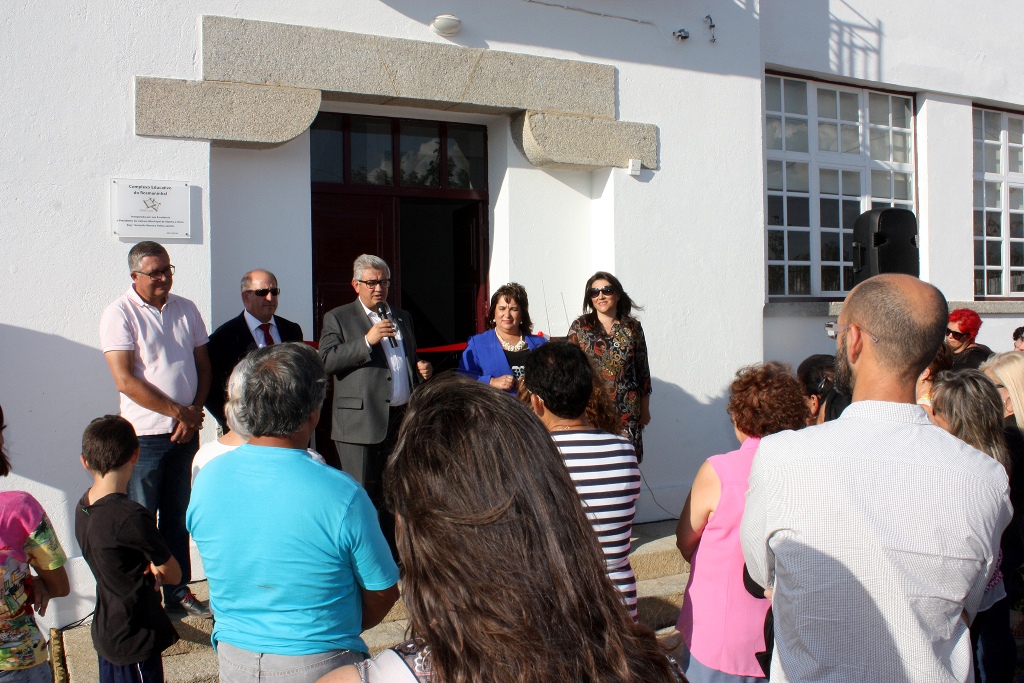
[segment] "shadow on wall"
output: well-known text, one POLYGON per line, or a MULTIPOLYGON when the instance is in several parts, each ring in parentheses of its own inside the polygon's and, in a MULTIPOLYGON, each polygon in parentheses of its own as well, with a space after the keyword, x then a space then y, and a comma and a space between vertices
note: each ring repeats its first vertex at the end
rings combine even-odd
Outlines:
POLYGON ((838 4, 850 16, 844 21, 830 10, 829 17, 829 42, 830 64, 835 73, 846 76, 879 81, 883 81, 882 54, 883 25, 880 19, 869 19, 845 0, 841 0, 838 4))
POLYGON ((647 522, 678 517, 697 470, 708 457, 733 450, 738 447, 726 408, 728 401, 726 387, 716 396, 705 402, 688 393, 679 386, 654 378, 651 402, 652 423, 644 432, 644 461, 640 467, 643 475, 641 500, 638 505, 637 522, 647 522))
POLYGON ((73 531, 73 506, 92 482, 78 461, 83 430, 94 417, 118 412, 118 394, 102 354, 98 349, 51 334, 0 324, 0 343, 4 360, 0 368, 0 403, 4 410, 6 447, 16 478, 7 480, 0 479, 0 487, 11 488, 15 481, 35 495, 45 507, 68 554, 78 554, 73 531), (70 378, 67 382, 54 381, 53 376, 70 378))
POLYGON ((789 66, 873 81, 884 81, 882 55, 884 30, 882 21, 877 17, 872 19, 845 0, 838 0, 830 4, 815 0, 789 0, 784 3, 775 3, 764 13, 762 31, 764 35, 778 36, 786 44, 773 46, 768 56, 768 62, 783 67, 789 66))
MULTIPOLYGON (((576 11, 539 2, 521 0, 503 3, 481 3, 469 0, 454 0, 445 5, 444 11, 457 15, 462 21, 461 33, 446 39, 455 44, 473 48, 491 48, 493 43, 550 47, 578 55, 575 59, 592 59, 657 65, 712 73, 748 75, 750 63, 745 59, 737 60, 728 48, 717 50, 698 50, 697 44, 709 43, 712 33, 705 18, 711 5, 687 7, 678 2, 644 3, 642 7, 629 3, 588 0, 566 3, 587 11, 576 11), (677 41, 671 34, 678 29, 689 30, 690 39, 677 41)), ((755 2, 734 1, 729 3, 715 3, 711 11, 715 25, 715 47, 748 43, 758 31, 758 17, 755 2)), ((436 38, 429 27, 439 8, 417 0, 385 0, 385 4, 407 17, 423 25, 425 31, 420 40, 436 38)))

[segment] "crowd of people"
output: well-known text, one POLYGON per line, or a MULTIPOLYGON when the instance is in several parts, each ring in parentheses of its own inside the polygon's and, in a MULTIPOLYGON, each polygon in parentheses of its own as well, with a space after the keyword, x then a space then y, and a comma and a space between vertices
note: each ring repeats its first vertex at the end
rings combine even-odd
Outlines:
MULTIPOLYGON (((1024 602, 1024 520, 1013 511, 1024 504, 1024 352, 995 353, 975 341, 982 321, 969 309, 949 311, 940 291, 910 276, 880 275, 856 286, 824 333, 836 340, 837 355, 812 355, 796 369, 771 361, 739 369, 729 389, 728 410, 739 448, 705 460, 677 521, 677 546, 691 568, 675 633, 658 637, 637 619, 637 590, 630 553, 651 387, 646 342, 635 304, 614 274, 598 271, 586 282, 583 312, 562 340, 534 335, 526 289, 515 282, 497 288, 489 303, 487 331, 470 338, 457 371, 440 374, 418 357, 411 315, 388 304, 391 269, 377 256, 361 255, 352 267, 355 301, 326 313, 318 345, 303 344, 301 327, 276 315, 279 282, 268 270, 252 270, 241 278, 242 313, 209 335, 194 303, 170 293, 174 268, 162 245, 142 241, 128 254, 132 286, 101 315, 101 345, 121 397, 121 415, 96 418, 84 431, 80 461, 94 481, 76 506, 76 538, 97 583, 92 633, 103 683, 162 681, 161 653, 179 638, 168 613, 214 618, 212 637, 223 683, 400 681, 527 683, 546 681, 1010 681, 1017 661, 1011 614, 1024 602), (381 622, 401 597, 412 638, 371 658, 360 634, 381 622), (209 584, 209 604, 190 592, 189 537, 196 543, 209 584), (198 449, 205 406, 220 426, 220 437, 198 449), (309 448, 326 404, 333 443, 309 448)), ((69 590, 62 549, 40 504, 24 492, 0 492, 5 592, 0 611, 0 682, 50 681, 46 644, 32 617, 69 590)), ((0 411, 0 475, 11 469, 3 449, 0 411)))

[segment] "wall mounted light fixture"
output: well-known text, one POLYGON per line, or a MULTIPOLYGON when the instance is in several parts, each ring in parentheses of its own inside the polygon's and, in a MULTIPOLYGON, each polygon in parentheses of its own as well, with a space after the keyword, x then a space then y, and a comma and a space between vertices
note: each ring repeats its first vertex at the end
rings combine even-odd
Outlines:
POLYGON ((460 32, 462 24, 461 20, 455 16, 450 14, 442 14, 435 17, 430 24, 431 28, 439 35, 446 37, 450 37, 456 35, 460 32))

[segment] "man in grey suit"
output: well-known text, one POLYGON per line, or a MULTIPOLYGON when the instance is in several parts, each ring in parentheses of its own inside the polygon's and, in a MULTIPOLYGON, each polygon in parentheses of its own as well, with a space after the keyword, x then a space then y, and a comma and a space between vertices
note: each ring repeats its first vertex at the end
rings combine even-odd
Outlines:
MULTIPOLYGON (((386 301, 390 284, 390 270, 384 259, 364 253, 354 261, 352 285, 358 296, 357 300, 329 311, 324 317, 319 348, 327 373, 334 377, 332 434, 343 470, 363 485, 377 509, 382 510, 382 475, 410 394, 415 385, 430 378, 433 370, 430 362, 418 361, 412 319, 406 311, 388 307, 386 301)), ((393 522, 384 514, 380 525, 393 549, 393 522)))

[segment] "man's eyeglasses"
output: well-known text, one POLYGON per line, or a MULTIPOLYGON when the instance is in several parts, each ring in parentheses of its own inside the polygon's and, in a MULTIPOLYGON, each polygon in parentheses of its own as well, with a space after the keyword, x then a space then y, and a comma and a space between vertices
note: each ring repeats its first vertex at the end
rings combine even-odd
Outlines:
POLYGON ((606 296, 610 296, 614 294, 616 289, 611 285, 607 285, 600 288, 596 288, 592 287, 588 289, 588 296, 592 299, 597 298, 601 294, 605 294, 606 296))
POLYGON ((269 294, 275 296, 279 296, 281 290, 277 287, 272 288, 268 288, 253 290, 246 290, 246 292, 254 295, 261 298, 265 298, 269 294))
POLYGON ((151 279, 159 279, 172 277, 175 271, 175 266, 171 265, 164 269, 156 269, 148 272, 140 271, 134 271, 135 273, 146 276, 151 279))
POLYGON ((879 338, 861 326, 852 324, 842 324, 834 321, 824 322, 824 327, 828 338, 835 339, 844 331, 851 327, 855 326, 862 330, 875 344, 879 343, 879 338))
POLYGON ((969 333, 964 332, 960 332, 947 328, 946 331, 946 336, 951 337, 958 341, 962 342, 970 337, 969 333))
POLYGON ((377 280, 356 280, 366 286, 367 288, 372 290, 379 286, 383 288, 389 287, 390 283, 390 279, 381 279, 377 280))

